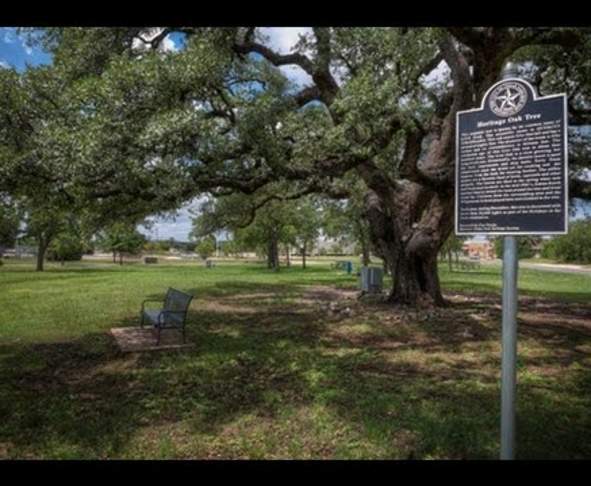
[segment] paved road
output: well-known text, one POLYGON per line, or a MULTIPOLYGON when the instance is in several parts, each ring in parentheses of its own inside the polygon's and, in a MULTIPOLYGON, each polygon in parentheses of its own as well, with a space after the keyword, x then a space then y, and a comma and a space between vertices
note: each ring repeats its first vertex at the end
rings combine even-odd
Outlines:
MULTIPOLYGON (((559 264, 539 263, 525 262, 519 261, 519 267, 545 271, 549 271, 553 272, 586 274, 591 276, 591 267, 585 267, 580 265, 568 264, 559 264)), ((502 259, 496 259, 492 261, 486 262, 488 264, 502 266, 502 259)))
POLYGON ((520 267, 548 271, 568 273, 581 273, 586 274, 591 276, 591 268, 586 268, 582 266, 576 265, 549 264, 543 263, 538 263, 520 262, 520 267))
MULTIPOLYGON (((591 268, 572 264, 558 264, 540 263, 524 262, 520 261, 518 267, 546 271, 565 273, 574 273, 591 275, 591 268)), ((502 267, 502 259, 496 259, 494 260, 480 263, 502 267)))

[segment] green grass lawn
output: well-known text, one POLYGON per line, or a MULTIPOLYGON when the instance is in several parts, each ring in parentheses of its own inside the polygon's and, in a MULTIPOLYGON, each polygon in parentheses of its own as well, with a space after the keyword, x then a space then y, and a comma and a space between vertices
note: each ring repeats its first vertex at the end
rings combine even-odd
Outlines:
MULTIPOLYGON (((46 273, 34 273, 32 263, 8 261, 0 271, 0 458, 497 458, 499 444, 500 298, 500 266, 484 266, 477 272, 448 272, 442 264, 441 277, 451 308, 420 313, 352 300, 341 301, 352 312, 334 315, 314 292, 320 288, 355 289, 357 278, 330 269, 328 258, 303 270, 295 266, 275 274, 260 264, 223 262, 211 270, 200 264, 118 265, 99 263, 48 264, 46 273), (122 354, 106 331, 113 327, 137 325, 141 300, 162 297, 169 285, 195 294, 188 323, 188 338, 197 345, 186 351, 122 354)), ((518 430, 518 458, 591 458, 591 276, 528 270, 520 271, 518 430)))

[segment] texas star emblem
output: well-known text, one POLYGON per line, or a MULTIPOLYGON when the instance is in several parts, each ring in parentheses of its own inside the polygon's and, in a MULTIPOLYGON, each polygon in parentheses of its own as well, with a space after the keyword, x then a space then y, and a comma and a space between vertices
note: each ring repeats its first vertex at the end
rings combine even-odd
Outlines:
POLYGON ((517 114, 524 106, 527 100, 527 91, 521 83, 508 81, 497 86, 491 93, 489 97, 489 105, 491 110, 498 116, 506 117, 517 114))

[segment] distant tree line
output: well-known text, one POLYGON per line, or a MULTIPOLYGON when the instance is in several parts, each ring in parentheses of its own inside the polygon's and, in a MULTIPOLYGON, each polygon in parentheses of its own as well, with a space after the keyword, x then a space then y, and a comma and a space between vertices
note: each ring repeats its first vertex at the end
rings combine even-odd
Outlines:
MULTIPOLYGON (((524 259, 533 258, 536 253, 536 247, 540 244, 541 238, 537 237, 522 236, 517 238, 518 256, 519 259, 524 259)), ((499 237, 494 240, 494 245, 496 257, 502 259, 503 257, 503 237, 499 237)))

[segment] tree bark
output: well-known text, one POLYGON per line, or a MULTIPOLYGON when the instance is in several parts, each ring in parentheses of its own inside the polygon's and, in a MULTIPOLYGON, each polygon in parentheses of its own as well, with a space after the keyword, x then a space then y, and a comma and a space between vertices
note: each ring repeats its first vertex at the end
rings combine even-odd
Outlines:
POLYGON ((123 263, 123 256, 121 252, 119 252, 119 264, 122 265, 123 263))
POLYGON ((305 269, 306 269, 306 258, 307 246, 307 242, 305 241, 303 242, 302 253, 302 268, 305 269))
POLYGON ((276 235, 271 235, 268 244, 267 258, 268 264, 268 268, 279 272, 279 246, 276 235))
POLYGON ((114 265, 116 262, 116 253, 117 252, 113 251, 113 256, 112 254, 113 260, 114 265))
POLYGON ((273 257, 274 267, 273 267, 275 271, 279 271, 280 264, 279 253, 279 243, 276 237, 273 240, 273 257))
POLYGON ((290 253, 290 247, 288 243, 286 246, 286 266, 289 268, 291 266, 290 253))
POLYGON ((451 272, 453 271, 452 258, 452 252, 450 248, 447 253, 448 253, 448 259, 449 271, 451 272))
POLYGON ((44 271, 44 264, 45 254, 49 243, 46 238, 42 236, 37 238, 38 242, 38 247, 36 265, 36 271, 44 271))
POLYGON ((273 248, 272 239, 268 239, 270 240, 267 243, 267 265, 268 269, 272 269, 274 267, 273 254, 273 248))
POLYGON ((387 301, 397 304, 419 306, 428 305, 445 306, 445 301, 441 293, 440 284, 437 269, 437 253, 425 256, 413 255, 407 256, 401 255, 396 264, 396 276, 393 282, 393 287, 387 301))

